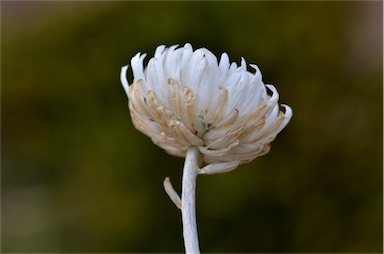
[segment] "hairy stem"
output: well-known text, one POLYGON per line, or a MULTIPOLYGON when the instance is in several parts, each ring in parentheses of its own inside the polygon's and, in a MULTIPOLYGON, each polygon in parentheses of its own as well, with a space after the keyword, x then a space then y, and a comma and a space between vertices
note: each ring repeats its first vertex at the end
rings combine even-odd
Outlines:
POLYGON ((181 208, 183 228, 183 233, 185 249, 187 254, 200 254, 199 245, 196 219, 195 196, 196 179, 198 172, 198 158, 199 152, 197 147, 190 147, 187 152, 183 171, 182 184, 181 208))

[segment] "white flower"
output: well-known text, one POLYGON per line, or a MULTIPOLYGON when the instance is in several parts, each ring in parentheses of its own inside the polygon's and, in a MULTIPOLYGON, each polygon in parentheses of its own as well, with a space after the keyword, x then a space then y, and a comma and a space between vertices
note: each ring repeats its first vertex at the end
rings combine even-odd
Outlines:
POLYGON ((283 112, 278 104, 279 94, 273 85, 264 85, 261 73, 256 65, 249 65, 255 72, 248 71, 246 61, 242 58, 240 67, 235 63, 230 63, 228 55, 223 53, 219 61, 209 50, 202 48, 193 51, 191 44, 187 44, 183 47, 172 46, 167 49, 164 45, 157 47, 154 57, 149 60, 148 64, 144 69, 143 62, 146 54, 137 53, 131 61, 134 79, 130 86, 126 78, 127 66, 123 67, 121 73, 121 81, 129 99, 129 107, 133 123, 136 128, 151 138, 153 142, 171 154, 184 157, 189 147, 197 147, 204 162, 208 164, 213 164, 206 173, 215 173, 223 170, 215 169, 215 165, 227 165, 228 169, 232 169, 240 163, 247 162, 267 153, 270 148, 270 144, 276 136, 288 123, 293 115, 290 107, 282 104, 283 112))

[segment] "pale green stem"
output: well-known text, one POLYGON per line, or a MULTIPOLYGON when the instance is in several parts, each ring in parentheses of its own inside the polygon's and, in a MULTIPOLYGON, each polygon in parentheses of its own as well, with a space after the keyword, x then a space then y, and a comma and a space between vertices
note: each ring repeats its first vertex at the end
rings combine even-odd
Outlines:
POLYGON ((196 178, 198 174, 199 167, 198 166, 198 158, 199 152, 197 147, 190 147, 187 152, 184 165, 182 181, 181 211, 182 215, 183 231, 184 242, 185 248, 187 254, 200 254, 199 245, 197 227, 196 219, 195 196, 196 178))

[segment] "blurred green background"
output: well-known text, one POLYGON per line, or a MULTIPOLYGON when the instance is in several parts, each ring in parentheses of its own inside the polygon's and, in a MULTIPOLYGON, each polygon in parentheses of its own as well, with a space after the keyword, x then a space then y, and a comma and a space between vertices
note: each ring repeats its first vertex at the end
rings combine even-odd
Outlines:
POLYGON ((232 61, 238 62, 243 55, 249 63, 257 63, 263 73, 263 80, 276 86, 280 93, 280 102, 289 104, 295 113, 292 121, 274 142, 270 153, 229 173, 211 176, 199 176, 197 186, 197 211, 201 248, 205 252, 381 252, 382 248, 383 96, 382 2, 86 2, 1 2, 1 126, 2 130, 1 175, 1 252, 183 252, 180 214, 163 190, 162 181, 168 175, 179 192, 183 160, 168 155, 132 126, 127 105, 127 99, 119 80, 120 69, 139 51, 152 55, 156 46, 191 43, 194 48, 206 47, 218 55, 227 51, 232 61))

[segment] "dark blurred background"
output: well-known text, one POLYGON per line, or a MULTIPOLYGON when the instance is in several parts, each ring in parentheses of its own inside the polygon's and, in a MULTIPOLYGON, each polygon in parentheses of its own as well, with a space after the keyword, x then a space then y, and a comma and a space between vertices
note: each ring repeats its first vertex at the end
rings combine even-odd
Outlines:
POLYGON ((168 155, 132 126, 127 105, 127 99, 119 80, 120 69, 139 51, 152 55, 156 46, 190 43, 196 48, 205 46, 217 55, 227 51, 232 61, 238 62, 243 55, 249 63, 257 63, 263 73, 263 80, 276 86, 280 93, 280 102, 289 104, 295 112, 291 122, 274 142, 270 153, 229 173, 210 176, 199 176, 197 186, 197 210, 201 249, 206 252, 382 252, 383 93, 382 2, 88 2, 1 2, 1 206, 1 252, 183 252, 180 214, 163 190, 162 181, 168 175, 179 192, 183 160, 168 155))

